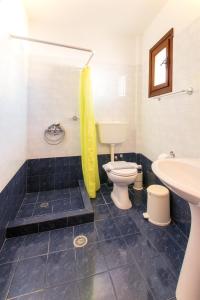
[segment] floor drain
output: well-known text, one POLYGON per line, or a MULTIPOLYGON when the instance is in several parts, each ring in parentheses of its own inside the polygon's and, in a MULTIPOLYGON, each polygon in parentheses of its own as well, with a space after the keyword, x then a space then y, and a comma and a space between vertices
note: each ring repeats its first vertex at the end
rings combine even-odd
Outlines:
POLYGON ((82 235, 78 235, 80 236, 75 237, 73 242, 74 246, 78 248, 83 247, 87 244, 88 240, 86 236, 82 235))
POLYGON ((44 202, 40 204, 40 208, 46 208, 50 205, 46 202, 44 202))

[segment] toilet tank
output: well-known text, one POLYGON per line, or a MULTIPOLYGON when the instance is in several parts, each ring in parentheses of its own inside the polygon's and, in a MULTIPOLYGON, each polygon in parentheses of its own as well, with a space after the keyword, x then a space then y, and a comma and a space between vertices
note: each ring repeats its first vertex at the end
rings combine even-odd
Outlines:
POLYGON ((96 124, 97 128, 98 138, 99 136, 99 141, 104 144, 115 144, 122 143, 127 139, 128 123, 122 122, 101 122, 96 124))

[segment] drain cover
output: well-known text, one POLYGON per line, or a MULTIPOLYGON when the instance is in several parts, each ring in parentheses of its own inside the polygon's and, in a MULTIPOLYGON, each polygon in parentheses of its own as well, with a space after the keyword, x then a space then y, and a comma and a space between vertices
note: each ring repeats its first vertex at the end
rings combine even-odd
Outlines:
POLYGON ((46 202, 44 202, 40 204, 40 207, 42 208, 46 208, 50 205, 46 202))
POLYGON ((88 240, 86 236, 82 235, 78 235, 80 236, 75 237, 73 242, 74 246, 78 248, 83 247, 87 244, 88 240))

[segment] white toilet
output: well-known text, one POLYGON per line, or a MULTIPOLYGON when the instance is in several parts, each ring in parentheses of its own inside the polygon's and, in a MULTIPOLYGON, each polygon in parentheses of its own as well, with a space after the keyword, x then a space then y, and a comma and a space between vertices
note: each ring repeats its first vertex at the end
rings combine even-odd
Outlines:
POLYGON ((127 133, 128 123, 120 122, 106 122, 97 124, 97 129, 100 142, 104 144, 109 144, 110 146, 111 162, 103 166, 103 167, 107 174, 109 179, 113 182, 113 190, 111 194, 111 198, 116 206, 121 209, 128 209, 132 207, 132 204, 129 198, 128 191, 128 185, 133 184, 137 176, 137 171, 138 165, 134 163, 131 163, 123 161, 114 161, 114 146, 125 141, 127 137, 127 133))
POLYGON ((109 163, 103 166, 103 167, 106 172, 108 177, 113 183, 113 190, 111 194, 111 197, 114 203, 118 208, 123 209, 128 209, 132 207, 132 204, 129 198, 128 190, 128 186, 134 182, 137 176, 137 165, 133 163, 128 163, 124 161, 120 161, 121 165, 121 168, 118 167, 118 161, 110 163, 113 165, 113 169, 109 170, 109 163), (127 168, 129 167, 129 164, 131 168, 127 168), (116 167, 115 169, 115 165, 116 163, 116 167))

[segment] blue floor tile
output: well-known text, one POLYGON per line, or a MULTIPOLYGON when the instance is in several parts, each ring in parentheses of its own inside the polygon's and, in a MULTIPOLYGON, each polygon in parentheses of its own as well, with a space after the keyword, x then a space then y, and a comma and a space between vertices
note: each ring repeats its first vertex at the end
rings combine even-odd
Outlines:
POLYGON ((180 250, 181 252, 181 249, 173 239, 162 229, 158 229, 156 230, 152 230, 148 232, 148 239, 154 244, 156 248, 159 252, 168 253, 174 253, 180 250))
POLYGON ((105 219, 107 220, 103 220, 97 221, 95 222, 97 230, 99 240, 105 240, 115 238, 120 236, 120 232, 114 221, 111 219, 105 219))
POLYGON ((175 225, 175 223, 170 224, 172 225, 166 227, 166 231, 170 236, 170 237, 174 239, 174 240, 179 246, 184 252, 187 246, 188 239, 186 238, 182 232, 178 227, 178 226, 175 225))
POLYGON ((22 261, 18 263, 10 288, 9 292, 9 296, 10 298, 29 293, 42 289, 44 285, 45 273, 46 261, 47 257, 45 256, 39 256, 34 258, 23 260, 22 261))
POLYGON ((68 189, 64 189, 54 190, 54 196, 56 200, 61 199, 69 199, 70 195, 69 187, 68 189))
POLYGON ((146 211, 146 194, 143 190, 141 191, 136 191, 132 189, 131 189, 129 193, 130 198, 133 204, 133 206, 137 211, 142 212, 146 211))
POLYGON ((79 235, 85 235, 87 237, 88 241, 88 243, 95 242, 98 240, 98 237, 94 222, 90 223, 87 223, 79 225, 74 227, 74 237, 78 236, 79 235))
POLYGON ((142 212, 137 211, 133 206, 132 210, 131 208, 128 213, 129 215, 137 225, 138 229, 139 227, 140 232, 144 233, 145 234, 149 231, 147 230, 157 229, 157 226, 154 225, 149 222, 148 220, 144 219, 142 212))
POLYGON ((69 228, 64 228, 51 231, 50 232, 50 239, 49 252, 52 252, 66 250, 72 248, 73 248, 73 227, 67 227, 69 228))
POLYGON ((24 204, 26 205, 22 205, 16 216, 16 218, 27 218, 32 216, 33 214, 34 209, 35 205, 36 204, 24 204))
POLYGON ((38 202, 46 202, 54 200, 56 200, 54 193, 54 190, 49 190, 51 191, 43 191, 39 192, 38 198, 38 202))
POLYGON ((160 256, 157 256, 152 259, 146 260, 141 263, 140 263, 139 267, 142 272, 143 276, 145 279, 154 296, 155 299, 160 300, 162 299, 165 300, 169 299, 175 296, 175 292, 177 281, 174 277, 170 270, 170 269, 160 256))
POLYGON ((130 209, 126 210, 122 209, 120 209, 117 207, 116 206, 114 203, 111 203, 107 205, 111 214, 111 215, 113 218, 116 217, 120 216, 125 215, 130 212, 130 209))
POLYGON ((52 203, 52 209, 53 213, 57 213, 69 211, 71 208, 71 204, 70 200, 66 200, 62 199, 63 200, 58 200, 50 202, 52 203))
POLYGON ((64 282, 68 282, 72 281, 76 279, 76 272, 75 257, 75 253, 73 249, 70 249, 70 250, 58 252, 50 254, 49 253, 46 270, 46 287, 49 287, 64 283, 64 282))
POLYGON ((174 275, 178 278, 182 264, 184 256, 184 251, 175 243, 176 242, 162 230, 152 230, 148 232, 148 237, 149 239, 156 248, 159 254, 161 254, 168 264, 170 264, 171 270, 172 270, 174 275))
POLYGON ((44 201, 46 202, 43 202, 36 204, 33 215, 36 216, 48 214, 51 214, 52 212, 52 202, 48 201, 50 202, 44 201))
POLYGON ((8 290, 14 273, 16 267, 16 263, 7 263, 9 264, 4 264, 0 266, 0 300, 2 300, 6 299, 6 295, 8 294, 8 290))
POLYGON ((96 198, 91 200, 92 205, 95 206, 106 204, 105 203, 104 199, 100 192, 98 194, 97 192, 97 197, 96 198))
MULTIPOLYGON (((131 267, 126 266, 116 269, 115 269, 110 272, 114 286, 118 299, 119 300, 153 300, 153 297, 151 293, 148 289, 146 284, 142 278, 136 266, 132 265, 131 267)), ((164 299, 159 299, 162 300, 164 299)))
POLYGON ((181 250, 182 251, 177 251, 173 253, 174 252, 163 253, 161 254, 167 263, 169 264, 170 268, 174 275, 176 279, 178 279, 181 269, 182 266, 185 253, 185 252, 181 250))
POLYGON ((22 246, 24 241, 24 237, 16 237, 18 238, 7 239, 4 244, 1 250, 0 255, 0 264, 17 261, 20 255, 22 250, 22 246))
POLYGON ((101 187, 101 192, 103 195, 106 194, 111 193, 111 192, 113 188, 113 186, 110 186, 106 184, 102 184, 101 187))
POLYGON ((130 252, 129 252, 125 242, 122 238, 119 238, 115 239, 109 240, 99 243, 99 245, 104 255, 108 268, 110 269, 122 266, 128 264, 130 264, 131 261, 130 256, 131 255, 130 252))
POLYGON ((42 232, 44 233, 39 233, 28 235, 25 238, 20 256, 21 260, 23 258, 25 258, 47 254, 48 250, 49 238, 49 232, 42 232))
POLYGON ((185 223, 175 222, 178 227, 183 233, 188 239, 190 233, 191 225, 190 223, 185 223))
POLYGON ((38 193, 27 193, 24 198, 23 201, 23 205, 26 204, 35 204, 37 202, 38 198, 38 193))
POLYGON ((67 199, 66 200, 70 198, 70 194, 69 189, 61 189, 57 190, 45 191, 39 193, 38 200, 38 202, 54 201, 63 199, 67 199))
POLYGON ((83 201, 81 196, 80 194, 77 196, 71 196, 71 210, 83 209, 84 207, 83 201))
POLYGON ((79 284, 81 300, 115 300, 116 298, 114 294, 114 293, 111 281, 108 273, 101 273, 103 274, 96 275, 90 278, 85 279, 80 281, 79 284))
MULTIPOLYGON (((118 209, 111 200, 110 195, 112 188, 104 184, 96 199, 91 201, 96 213, 97 220, 93 223, 87 223, 73 227, 64 228, 38 234, 34 234, 23 237, 8 239, 5 243, 0 253, 0 300, 5 300, 7 294, 17 300, 105 300, 161 300, 172 300, 175 294, 175 290, 187 243, 187 238, 180 228, 173 223, 166 227, 159 227, 150 223, 143 218, 142 213, 145 209, 145 193, 131 190, 130 195, 134 207, 126 211, 118 209), (82 248, 74 248, 73 241, 74 236, 85 234, 88 239, 88 244, 82 248)), ((71 197, 75 198, 74 205, 79 205, 80 189, 76 187, 57 191, 40 192, 40 200, 50 203, 51 208, 56 201, 64 212, 63 199, 71 204, 71 197)), ((36 193, 26 195, 25 206, 41 204, 36 193)))
POLYGON ((127 247, 131 256, 134 261, 136 260, 138 264, 139 264, 143 263, 146 259, 148 261, 159 255, 155 248, 152 245, 148 239, 139 233, 139 234, 128 235, 123 237, 127 245, 127 247))
POLYGON ((77 278, 80 279, 106 271, 107 269, 104 257, 102 252, 100 248, 96 242, 95 244, 91 244, 86 246, 82 248, 76 248, 76 262, 77 278))
POLYGON ((105 203, 108 204, 113 202, 111 198, 111 190, 110 192, 102 193, 105 203))
POLYGON ((66 283, 63 285, 57 287, 46 289, 44 292, 44 296, 42 300, 80 300, 79 294, 79 290, 78 286, 76 282, 69 282, 71 283, 66 283))
POLYGON ((70 192, 70 195, 71 197, 80 196, 80 191, 79 187, 75 187, 73 188, 69 188, 70 192))
POLYGON ((116 224, 117 224, 118 228, 120 231, 122 235, 126 235, 130 234, 139 233, 139 229, 136 224, 134 220, 128 215, 126 215, 124 216, 118 217, 114 219, 116 224))
POLYGON ((111 217, 110 212, 107 206, 108 205, 99 205, 95 207, 94 212, 95 220, 97 220, 106 219, 111 217))

